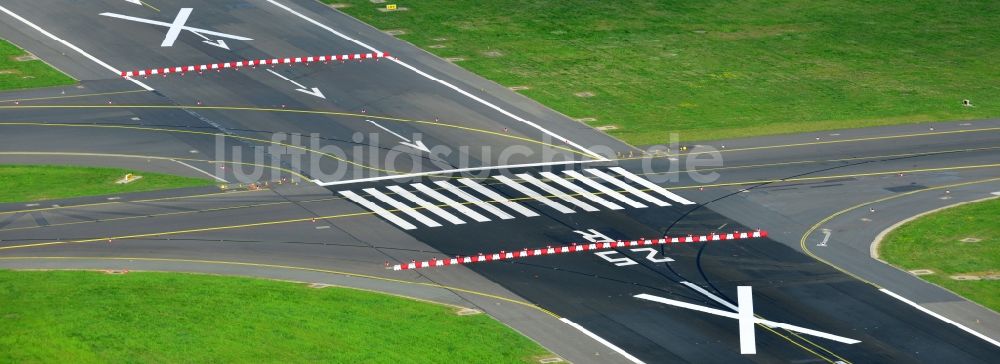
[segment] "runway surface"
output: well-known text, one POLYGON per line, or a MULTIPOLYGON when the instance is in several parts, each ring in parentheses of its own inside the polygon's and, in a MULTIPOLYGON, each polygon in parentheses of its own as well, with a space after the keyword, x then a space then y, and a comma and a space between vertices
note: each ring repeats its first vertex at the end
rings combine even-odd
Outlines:
POLYGON ((868 257, 867 245, 880 230, 906 217, 948 203, 985 197, 1000 189, 1000 121, 950 122, 781 136, 674 146, 653 156, 638 157, 638 150, 312 1, 150 2, 149 7, 108 0, 57 4, 17 1, 1 5, 0 34, 82 81, 78 87, 0 93, 0 160, 4 163, 58 163, 115 166, 213 178, 229 187, 0 205, 0 266, 19 268, 119 268, 222 273, 346 285, 482 309, 571 362, 995 362, 1000 356, 997 315, 868 257), (399 271, 386 269, 387 264, 595 241, 757 230, 767 230, 769 238, 554 255, 500 262, 399 271), (118 70, 275 57, 366 52, 375 49, 399 59, 195 73, 125 80, 96 59, 118 70), (183 8, 192 8, 173 46, 160 46, 183 8), (207 43, 207 29, 253 40, 224 39, 227 49, 207 43), (892 293, 945 316, 963 327, 935 318, 892 293), (165 22, 167 27, 99 14, 110 13, 165 22), (740 354, 752 332, 756 354, 740 354), (738 287, 752 287, 752 293, 738 300, 738 287), (753 310, 739 313, 749 298, 753 310))

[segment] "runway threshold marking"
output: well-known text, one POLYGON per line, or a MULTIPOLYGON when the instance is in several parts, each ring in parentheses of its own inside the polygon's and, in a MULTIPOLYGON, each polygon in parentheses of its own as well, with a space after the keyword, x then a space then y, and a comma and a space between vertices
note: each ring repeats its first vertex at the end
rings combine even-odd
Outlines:
MULTIPOLYGON (((643 208, 647 206, 587 178, 578 179, 597 191, 591 192, 573 182, 563 179, 549 180, 569 189, 572 193, 563 192, 551 184, 527 173, 516 175, 521 182, 498 174, 492 178, 531 200, 538 202, 560 213, 567 214, 575 213, 574 208, 589 212, 595 212, 601 209, 582 201, 578 197, 602 202, 601 206, 613 209, 625 209, 598 196, 602 191, 612 199, 643 208), (567 206, 554 200, 567 201, 567 206)), ((364 188, 366 194, 430 227, 441 227, 433 219, 410 207, 407 202, 394 199, 390 194, 398 196, 454 224, 465 224, 464 220, 424 200, 433 200, 447 207, 457 203, 450 198, 419 184, 410 184, 415 190, 411 192, 400 185, 384 186, 390 193, 383 193, 378 187, 364 188)), ((462 192, 446 181, 435 181, 439 186, 478 207, 503 218, 512 218, 512 215, 502 212, 500 205, 526 217, 537 217, 538 213, 470 179, 461 178, 456 181, 472 191, 462 192), (482 203, 485 196, 490 204, 482 203)), ((621 189, 635 198, 662 206, 673 206, 645 191, 661 195, 672 202, 690 206, 694 203, 623 169, 613 167, 608 169, 617 172, 617 177, 592 167, 584 170, 621 189), (625 181, 630 181, 646 190, 630 185, 625 181)), ((374 212, 405 230, 414 230, 417 226, 396 216, 388 210, 349 190, 337 191, 358 204, 374 212)), ((491 221, 471 208, 464 207, 455 211, 479 222, 491 221)), ((579 175, 574 171, 562 171, 569 176, 579 175)))
MULTIPOLYGON (((609 161, 606 157, 600 155, 582 146, 547 129, 536 123, 532 122, 505 110, 494 104, 470 93, 446 81, 439 79, 424 72, 394 57, 389 57, 388 59, 409 70, 432 81, 436 82, 456 92, 503 114, 508 117, 536 129, 585 153, 596 160, 609 161)), ((274 0, 266 0, 270 3, 304 20, 341 38, 359 45, 373 52, 380 52, 379 50, 356 39, 350 37, 303 14, 294 10, 289 7, 274 0)))
MULTIPOLYGON (((0 10, 49 38, 58 42, 82 55, 92 61, 116 74, 120 74, 119 70, 88 53, 75 45, 65 40, 60 38, 8 9, 0 4, 0 10)), ((130 78, 126 78, 130 81, 148 91, 153 91, 153 88, 137 80, 130 78)))
POLYGON ((556 318, 561 318, 554 313, 532 303, 483 292, 452 286, 433 283, 409 281, 395 278, 389 278, 357 273, 316 268, 271 264, 232 261, 162 258, 126 257, 83 257, 61 256, 40 256, 34 257, 21 256, 17 257, 0 257, 0 260, 96 260, 131 261, 177 262, 205 264, 228 265, 307 271, 339 275, 383 281, 403 284, 423 286, 448 290, 470 294, 516 304, 534 309, 556 318))

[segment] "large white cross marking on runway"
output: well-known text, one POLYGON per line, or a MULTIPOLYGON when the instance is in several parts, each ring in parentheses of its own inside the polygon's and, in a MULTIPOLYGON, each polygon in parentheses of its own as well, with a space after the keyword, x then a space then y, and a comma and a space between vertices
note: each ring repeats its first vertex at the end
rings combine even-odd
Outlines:
POLYGON ((198 36, 205 39, 205 43, 227 49, 229 49, 221 39, 216 42, 208 41, 207 35, 236 40, 248 41, 253 39, 245 37, 193 27, 187 26, 186 23, 194 8, 181 8, 174 20, 170 23, 142 18, 107 12, 98 15, 127 20, 142 23, 161 26, 169 28, 160 47, 169 47, 173 45, 182 30, 189 31, 198 36))
MULTIPOLYGON (((857 344, 861 341, 789 324, 776 322, 755 317, 753 312, 752 299, 752 288, 748 286, 738 286, 738 304, 735 308, 736 312, 731 312, 647 294, 640 294, 633 296, 636 298, 670 305, 716 315, 731 318, 738 320, 742 354, 756 354, 755 336, 752 325, 759 324, 773 328, 781 328, 791 331, 823 338, 847 344, 857 344)), ((726 306, 733 309, 730 304, 726 306)))
POLYGON ((168 47, 172 46, 182 30, 191 13, 194 8, 181 8, 174 20, 170 25, 162 44, 161 42, 161 47, 168 47))

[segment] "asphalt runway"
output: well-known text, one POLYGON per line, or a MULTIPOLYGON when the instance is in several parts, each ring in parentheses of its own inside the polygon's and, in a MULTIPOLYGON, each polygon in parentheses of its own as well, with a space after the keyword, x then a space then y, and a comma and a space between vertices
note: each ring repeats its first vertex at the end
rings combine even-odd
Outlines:
POLYGON ((483 310, 572 362, 996 362, 999 347, 882 292, 894 292, 996 340, 997 315, 861 254, 877 232, 903 218, 948 203, 985 197, 1000 189, 1000 120, 924 124, 779 136, 677 146, 655 158, 627 157, 630 147, 317 3, 306 1, 241 1, 152 3, 158 10, 112 0, 63 4, 14 1, 2 7, 120 69, 204 63, 234 59, 365 52, 366 48, 309 21, 305 17, 379 50, 387 51, 430 78, 392 61, 277 67, 273 70, 308 87, 320 87, 325 99, 294 90, 295 85, 260 68, 137 79, 156 91, 147 91, 6 14, 0 14, 0 34, 82 81, 79 86, 0 93, 0 160, 4 163, 62 163, 117 166, 216 178, 232 190, 209 188, 0 205, 0 266, 18 268, 105 268, 211 272, 343 285, 392 293, 483 310), (614 240, 765 229, 767 239, 669 245, 647 250, 622 249, 393 272, 385 265, 585 241, 579 231, 592 231, 614 240), (752 286, 753 311, 759 318, 822 332, 807 334, 774 325, 755 325, 756 355, 741 355, 740 320, 635 297, 645 294, 734 314, 740 286, 752 286), (209 45, 190 31, 181 31, 173 47, 160 47, 166 28, 98 15, 105 11, 170 22, 183 6, 195 9, 186 25, 250 37, 252 41, 226 40, 229 50, 209 45), (435 171, 496 166, 502 167, 425 175, 407 179, 378 179, 399 170, 435 171), (418 140, 430 147, 445 146, 460 152, 434 157, 399 142, 418 140), (284 155, 298 148, 320 161, 302 165, 284 155), (391 166, 379 157, 392 149, 413 157, 391 166), (275 133, 319 134, 302 140, 272 139, 275 133), (263 190, 247 190, 241 183, 271 181, 263 190), (832 232, 824 247, 816 247, 824 228, 832 232), (829 335, 861 341, 849 344, 830 339, 829 335), (586 162, 536 166, 552 160, 586 162), (346 167, 344 174, 331 176, 324 171, 346 167), (307 180, 345 183, 321 187, 307 180), (595 161, 591 149, 612 160, 595 161), (663 186, 680 196, 673 198, 659 190, 663 186), (265 159, 240 158, 260 152, 265 159), (696 153, 707 146, 716 153, 696 153))

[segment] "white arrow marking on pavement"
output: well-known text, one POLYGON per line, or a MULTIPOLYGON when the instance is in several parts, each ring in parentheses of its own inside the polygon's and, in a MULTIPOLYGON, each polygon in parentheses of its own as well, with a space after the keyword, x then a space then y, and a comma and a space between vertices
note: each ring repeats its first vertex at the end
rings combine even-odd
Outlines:
POLYGON ((140 0, 124 0, 130 3, 136 4, 141 6, 142 4, 140 0))
MULTIPOLYGON (((245 37, 193 27, 185 25, 188 18, 193 9, 191 8, 182 8, 172 23, 168 23, 159 21, 142 18, 107 12, 98 15, 142 23, 161 26, 168 28, 168 32, 160 47, 171 47, 181 31, 186 30, 207 39, 204 35, 208 35, 235 40, 249 41, 254 39, 245 37)), ((212 44, 216 46, 221 46, 218 44, 212 44)))
POLYGON ((214 41, 200 33, 194 32, 192 32, 196 35, 204 39, 203 43, 207 44, 228 50, 230 50, 230 49, 223 39, 221 39, 214 41))
POLYGON ((270 69, 265 70, 285 80, 290 82, 299 87, 296 91, 302 92, 307 94, 321 98, 326 99, 325 95, 316 87, 311 88, 311 90, 306 88, 305 86, 278 73, 270 69))
POLYGON ((756 352, 755 348, 748 347, 752 342, 753 329, 747 334, 747 326, 745 321, 770 327, 780 328, 827 339, 847 344, 857 344, 861 341, 793 325, 753 317, 752 305, 743 309, 743 304, 751 305, 751 292, 749 286, 739 286, 738 291, 738 303, 737 312, 731 312, 651 295, 643 293, 633 296, 636 298, 670 305, 739 320, 740 326, 741 352, 745 353, 756 352))
POLYGON ((430 154, 430 151, 422 141, 418 140, 411 142, 411 140, 400 135, 387 128, 382 126, 371 120, 365 119, 369 122, 379 128, 401 139, 405 140, 405 142, 400 142, 400 144, 422 151, 430 154))

